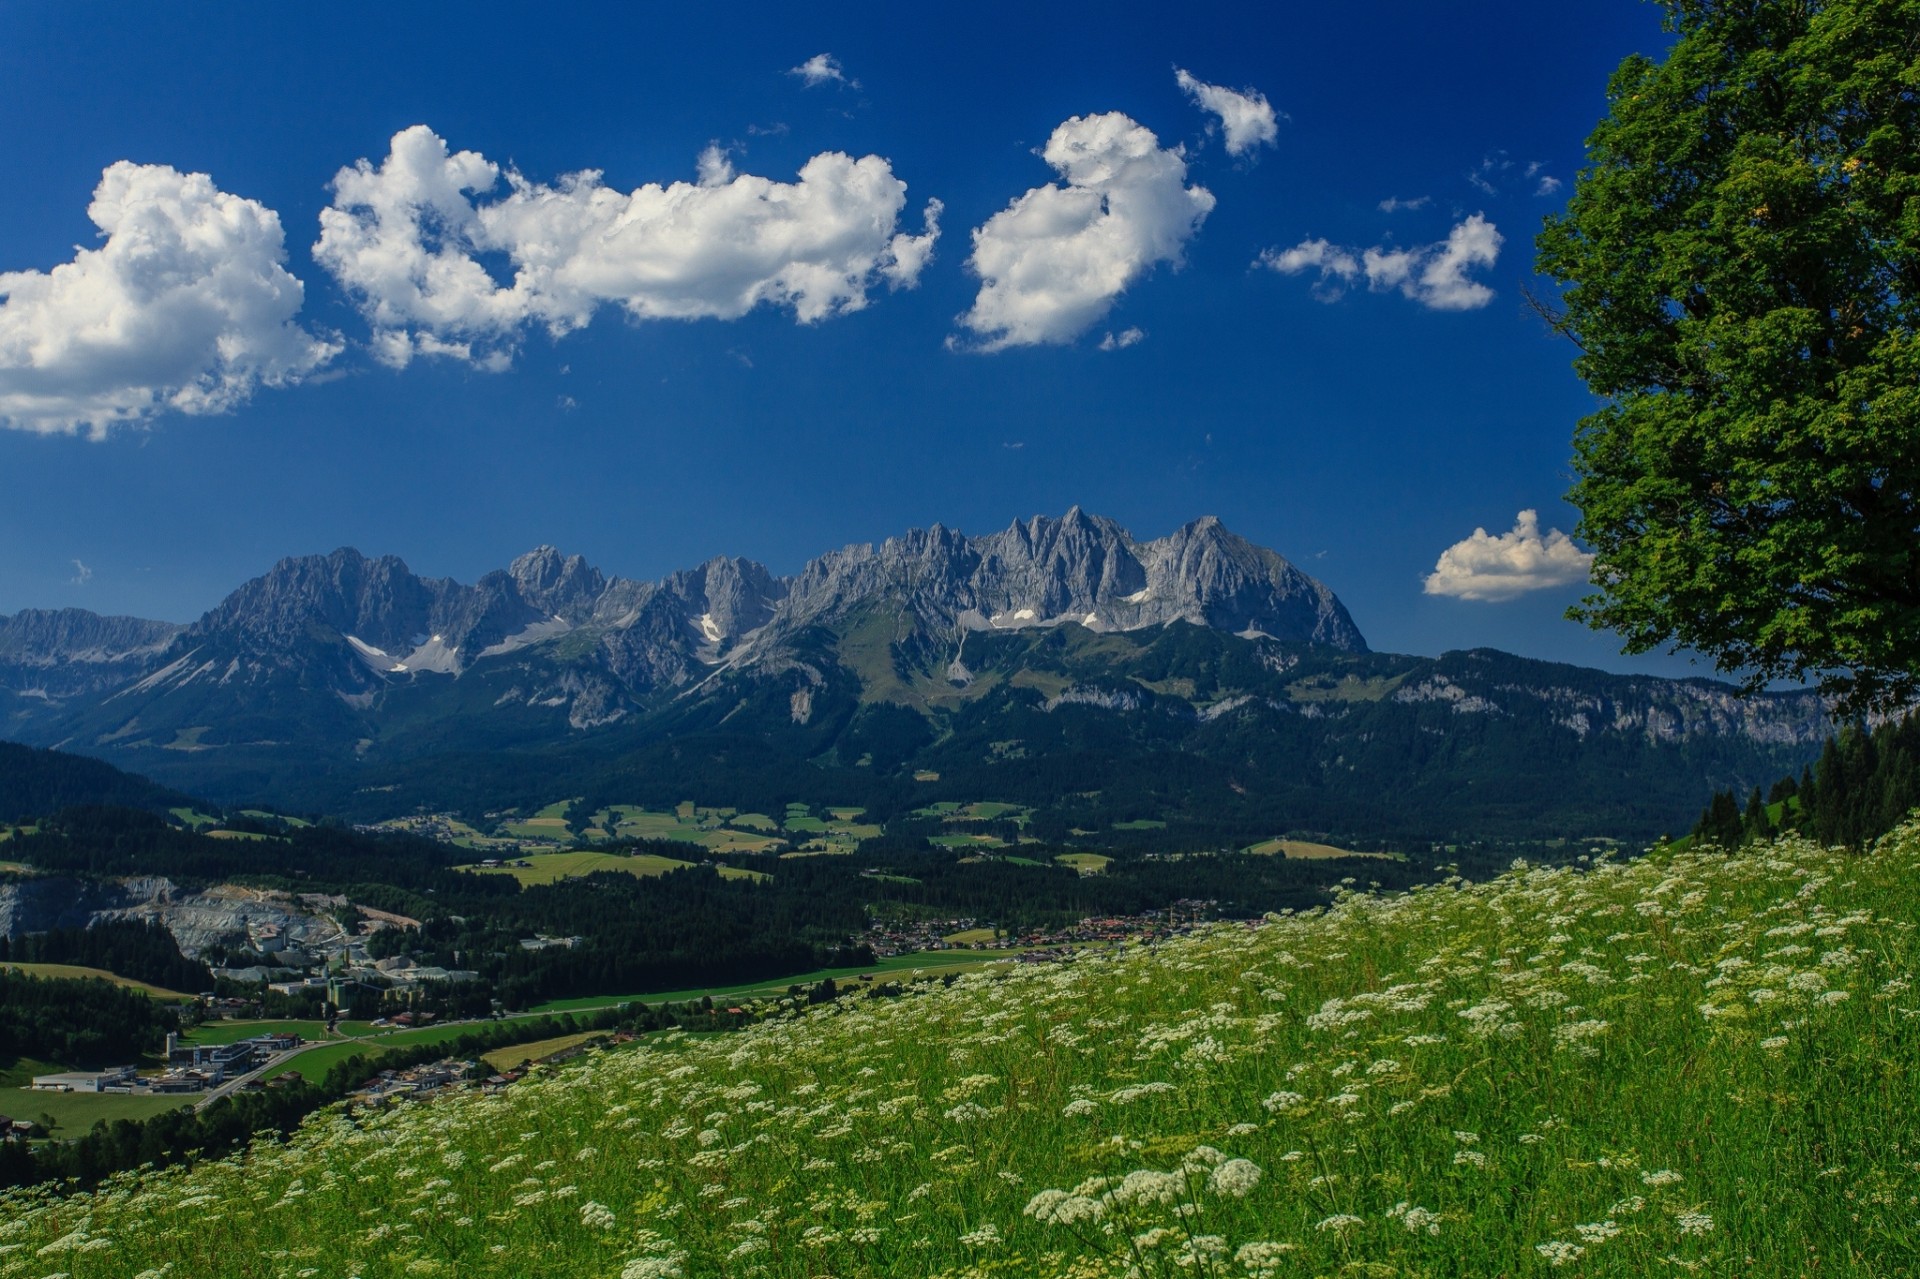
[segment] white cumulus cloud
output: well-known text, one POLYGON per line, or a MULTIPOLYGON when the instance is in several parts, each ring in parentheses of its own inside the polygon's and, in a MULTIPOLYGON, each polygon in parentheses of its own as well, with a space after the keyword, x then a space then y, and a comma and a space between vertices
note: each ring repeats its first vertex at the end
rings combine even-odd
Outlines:
POLYGON ((1206 188, 1185 185, 1187 167, 1179 149, 1162 149, 1154 133, 1118 112, 1071 118, 1054 130, 1041 155, 1066 181, 1031 189, 973 231, 969 267, 982 282, 973 307, 957 320, 976 337, 975 349, 992 352, 1014 346, 1070 342, 1102 319, 1120 295, 1157 263, 1180 264, 1185 245, 1216 204, 1206 188))
POLYGON ((1230 155, 1241 155, 1259 146, 1273 144, 1277 136, 1277 113, 1263 94, 1253 89, 1238 91, 1201 81, 1184 69, 1175 68, 1177 84, 1201 107, 1219 118, 1224 137, 1225 148, 1230 155))
POLYGON ((1439 310, 1470 310, 1485 306, 1495 294, 1491 288, 1469 277, 1470 271, 1495 264, 1504 239, 1492 223, 1477 213, 1456 224, 1444 241, 1407 248, 1377 246, 1363 250, 1340 247, 1324 239, 1308 239, 1288 249, 1269 248, 1255 262, 1285 275, 1317 271, 1315 295, 1326 301, 1335 300, 1363 275, 1371 291, 1397 291, 1427 308, 1439 310))
POLYGON ((602 305, 615 304, 637 319, 735 319, 762 304, 788 308, 804 324, 861 309, 874 286, 913 287, 933 250, 941 205, 929 200, 919 236, 897 230, 908 188, 884 158, 828 152, 811 157, 791 184, 736 172, 725 150, 712 145, 698 158, 697 179, 618 192, 593 169, 565 175, 552 185, 538 184, 471 151, 454 152, 426 125, 396 133, 388 155, 377 168, 365 159, 338 172, 313 255, 356 299, 373 327, 375 354, 396 367, 419 355, 444 355, 504 368, 523 325, 536 322, 558 337, 586 325, 602 305), (502 254, 512 269, 511 282, 496 281, 480 258, 502 254), (505 176, 506 193, 488 199, 505 176))
POLYGON ((1146 333, 1140 328, 1134 325, 1117 333, 1108 332, 1097 346, 1102 351, 1113 351, 1127 349, 1143 341, 1146 333))
POLYGON ((860 87, 859 82, 848 77, 839 61, 832 54, 823 52, 790 69, 787 74, 802 78, 805 87, 810 88, 829 83, 840 83, 856 89, 860 87))
POLYGON ((1519 511, 1514 529, 1495 537, 1482 528, 1442 552, 1432 573, 1423 580, 1425 594, 1481 601, 1503 601, 1533 591, 1566 585, 1587 578, 1594 556, 1578 548, 1566 533, 1553 529, 1542 535, 1536 510, 1519 511))
POLYGON ((277 213, 257 202, 220 191, 208 175, 122 161, 104 170, 87 213, 102 234, 99 248, 77 248, 73 259, 46 271, 0 272, 0 424, 40 433, 88 433, 102 439, 113 425, 139 423, 167 410, 191 414, 221 413, 247 400, 258 387, 291 384, 333 357, 340 345, 305 331, 294 320, 303 302, 303 284, 285 269, 284 236, 277 213))

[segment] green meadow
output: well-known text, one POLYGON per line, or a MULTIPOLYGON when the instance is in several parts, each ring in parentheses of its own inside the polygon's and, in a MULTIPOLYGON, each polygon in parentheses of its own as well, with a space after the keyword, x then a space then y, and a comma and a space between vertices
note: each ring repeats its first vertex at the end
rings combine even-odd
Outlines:
POLYGON ((0 1233, 0 1274, 88 1279, 146 1274, 390 1278, 543 1275, 646 1279, 704 1276, 1143 1276, 1902 1275, 1919 1252, 1920 1118, 1910 1095, 1919 1062, 1920 829, 1907 827, 1864 856, 1793 841, 1732 855, 1709 849, 1511 872, 1488 884, 1449 882, 1396 897, 1348 896, 1331 908, 1048 965, 996 965, 942 982, 929 973, 898 998, 750 1002, 763 1021, 737 1034, 655 1037, 536 1072, 509 1091, 315 1116, 289 1143, 262 1141, 246 1156, 118 1182, 97 1194, 12 1193, 0 1233))
POLYGON ((49 978, 102 980, 114 985, 141 990, 158 999, 173 1001, 191 999, 193 995, 167 989, 119 975, 103 969, 72 964, 0 961, 0 968, 30 976, 49 978))
MULTIPOLYGON (((565 852, 528 854, 511 860, 525 865, 512 864, 495 867, 472 865, 459 868, 472 873, 511 875, 524 886, 533 886, 610 870, 642 877, 654 876, 689 867, 696 863, 650 854, 621 855, 580 850, 565 852)), ((717 869, 723 878, 765 878, 764 872, 722 866, 717 869)))

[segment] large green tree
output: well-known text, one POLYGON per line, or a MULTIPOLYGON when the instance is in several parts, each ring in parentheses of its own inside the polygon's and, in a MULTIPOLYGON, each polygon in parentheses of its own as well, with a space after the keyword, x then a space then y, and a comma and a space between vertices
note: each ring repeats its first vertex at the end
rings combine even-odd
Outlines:
POLYGON ((1663 62, 1630 57, 1609 82, 1607 115, 1589 139, 1589 160, 1563 215, 1549 219, 1537 242, 1539 269, 1562 286, 1554 323, 1581 348, 1575 367, 1603 405, 1579 425, 1575 441, 1580 536, 1595 550, 1594 592, 1573 615, 1621 633, 1630 652, 1689 645, 1757 687, 1771 678, 1817 678, 1852 709, 1890 705, 1920 694, 1920 184, 1920 0, 1665 0, 1673 46, 1663 62))

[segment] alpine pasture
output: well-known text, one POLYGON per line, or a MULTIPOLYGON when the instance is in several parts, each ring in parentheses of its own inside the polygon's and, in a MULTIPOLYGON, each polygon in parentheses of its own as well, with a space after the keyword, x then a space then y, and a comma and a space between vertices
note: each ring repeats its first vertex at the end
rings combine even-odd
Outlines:
POLYGON ((765 1020, 736 1034, 655 1037, 536 1072, 507 1091, 315 1116, 293 1140, 187 1170, 119 1176, 93 1194, 14 1193, 0 1225, 0 1276, 388 1279, 414 1275, 658 1279, 701 1276, 1120 1276, 1901 1275, 1920 1254, 1919 992, 1913 986, 1920 899, 1920 828, 1906 826, 1863 855, 1794 841, 1734 854, 1703 848, 1557 868, 1519 866, 1491 883, 1448 882, 1395 897, 1350 893, 1327 911, 1226 926, 1160 945, 906 984, 898 997, 758 1004, 765 1020))

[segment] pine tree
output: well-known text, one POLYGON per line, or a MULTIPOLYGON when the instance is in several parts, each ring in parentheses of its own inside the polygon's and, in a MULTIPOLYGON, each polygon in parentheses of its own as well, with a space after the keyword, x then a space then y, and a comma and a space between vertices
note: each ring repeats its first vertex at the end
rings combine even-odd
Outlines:
POLYGON ((1741 819, 1743 842, 1768 842, 1772 836, 1772 826, 1761 790, 1756 786, 1752 791, 1741 819))

